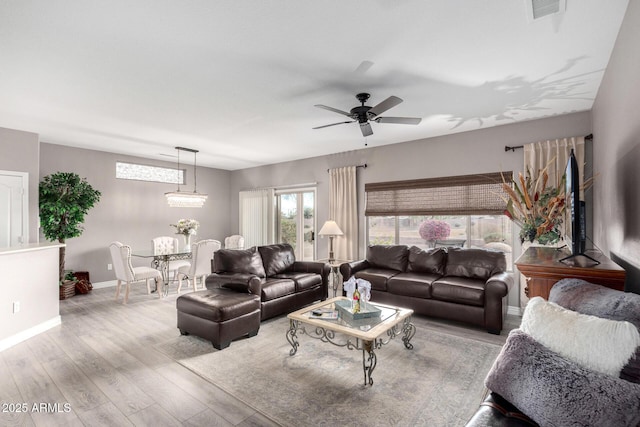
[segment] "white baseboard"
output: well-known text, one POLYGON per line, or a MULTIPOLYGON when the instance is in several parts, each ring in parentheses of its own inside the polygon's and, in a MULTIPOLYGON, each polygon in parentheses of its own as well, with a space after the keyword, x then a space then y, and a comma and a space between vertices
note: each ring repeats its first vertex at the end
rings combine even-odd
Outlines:
POLYGON ((11 347, 50 329, 61 324, 61 317, 59 315, 55 317, 19 333, 4 339, 0 341, 0 352, 5 350, 11 347))
POLYGON ((113 280, 109 281, 99 282, 92 283, 92 285, 94 289, 98 289, 110 287, 115 287, 117 284, 117 280, 113 280))
POLYGON ((523 310, 521 307, 515 306, 508 306, 507 314, 509 315, 513 315, 521 317, 523 314, 523 310))

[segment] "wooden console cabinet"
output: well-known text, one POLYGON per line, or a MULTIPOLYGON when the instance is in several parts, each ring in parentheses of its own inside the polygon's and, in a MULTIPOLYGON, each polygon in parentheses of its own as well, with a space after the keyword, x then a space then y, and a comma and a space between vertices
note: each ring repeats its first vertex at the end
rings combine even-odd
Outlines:
POLYGON ((549 247, 530 247, 519 257, 515 264, 520 272, 526 277, 527 283, 525 290, 525 295, 530 298, 538 296, 548 299, 551 287, 559 280, 565 278, 577 278, 618 290, 624 290, 624 286, 626 273, 624 269, 603 254, 589 252, 589 256, 599 261, 601 264, 595 264, 590 260, 580 256, 573 258, 565 263, 559 261, 570 254, 565 250, 549 247))

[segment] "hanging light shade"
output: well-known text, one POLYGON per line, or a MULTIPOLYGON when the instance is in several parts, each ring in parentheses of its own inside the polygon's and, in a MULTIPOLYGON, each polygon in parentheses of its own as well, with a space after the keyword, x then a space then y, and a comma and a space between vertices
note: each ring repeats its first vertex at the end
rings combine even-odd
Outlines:
POLYGON ((174 192, 165 193, 168 203, 170 207, 202 207, 207 199, 207 195, 198 193, 191 193, 178 191, 174 192))
POLYGON ((185 192, 180 190, 180 185, 181 180, 180 178, 177 191, 165 193, 165 196, 170 207, 195 207, 199 208, 203 206, 207 198, 207 194, 198 193, 196 189, 197 179, 197 174, 196 170, 197 166, 196 162, 197 150, 181 147, 175 147, 178 152, 178 172, 180 169, 180 151, 186 151, 194 153, 194 187, 193 192, 185 192))

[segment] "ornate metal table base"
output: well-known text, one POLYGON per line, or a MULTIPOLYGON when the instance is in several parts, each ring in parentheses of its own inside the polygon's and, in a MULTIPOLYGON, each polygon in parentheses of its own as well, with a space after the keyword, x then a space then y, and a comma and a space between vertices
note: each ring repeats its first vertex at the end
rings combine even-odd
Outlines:
POLYGON ((159 291, 163 297, 168 296, 169 290, 169 284, 170 280, 169 273, 169 265, 170 261, 190 259, 192 253, 186 252, 185 253, 165 254, 161 254, 155 255, 151 263, 152 267, 161 271, 162 277, 162 287, 159 291))
POLYGON ((339 347, 345 347, 351 350, 361 350, 362 352, 364 379, 364 385, 373 385, 373 381, 372 374, 377 364, 377 356, 374 350, 380 349, 398 335, 403 334, 402 340, 406 349, 413 349, 413 345, 409 342, 415 334, 416 330, 415 326, 411 322, 411 317, 407 317, 402 323, 393 326, 386 332, 387 336, 368 341, 346 335, 340 332, 337 338, 335 332, 319 326, 306 325, 302 322, 296 320, 290 319, 290 327, 286 334, 287 341, 291 344, 290 356, 295 355, 299 346, 298 338, 298 334, 305 334, 312 338, 318 339, 323 342, 332 344, 339 347))

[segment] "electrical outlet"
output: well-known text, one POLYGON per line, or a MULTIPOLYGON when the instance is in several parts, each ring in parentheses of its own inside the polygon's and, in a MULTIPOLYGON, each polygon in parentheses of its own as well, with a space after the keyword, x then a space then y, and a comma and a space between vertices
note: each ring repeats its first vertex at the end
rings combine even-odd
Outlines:
POLYGON ((110 263, 108 264, 107 265, 107 270, 111 271, 113 269, 113 265, 110 263))
POLYGON ((18 301, 14 302, 13 303, 13 312, 14 314, 19 312, 20 310, 20 302, 18 301))

